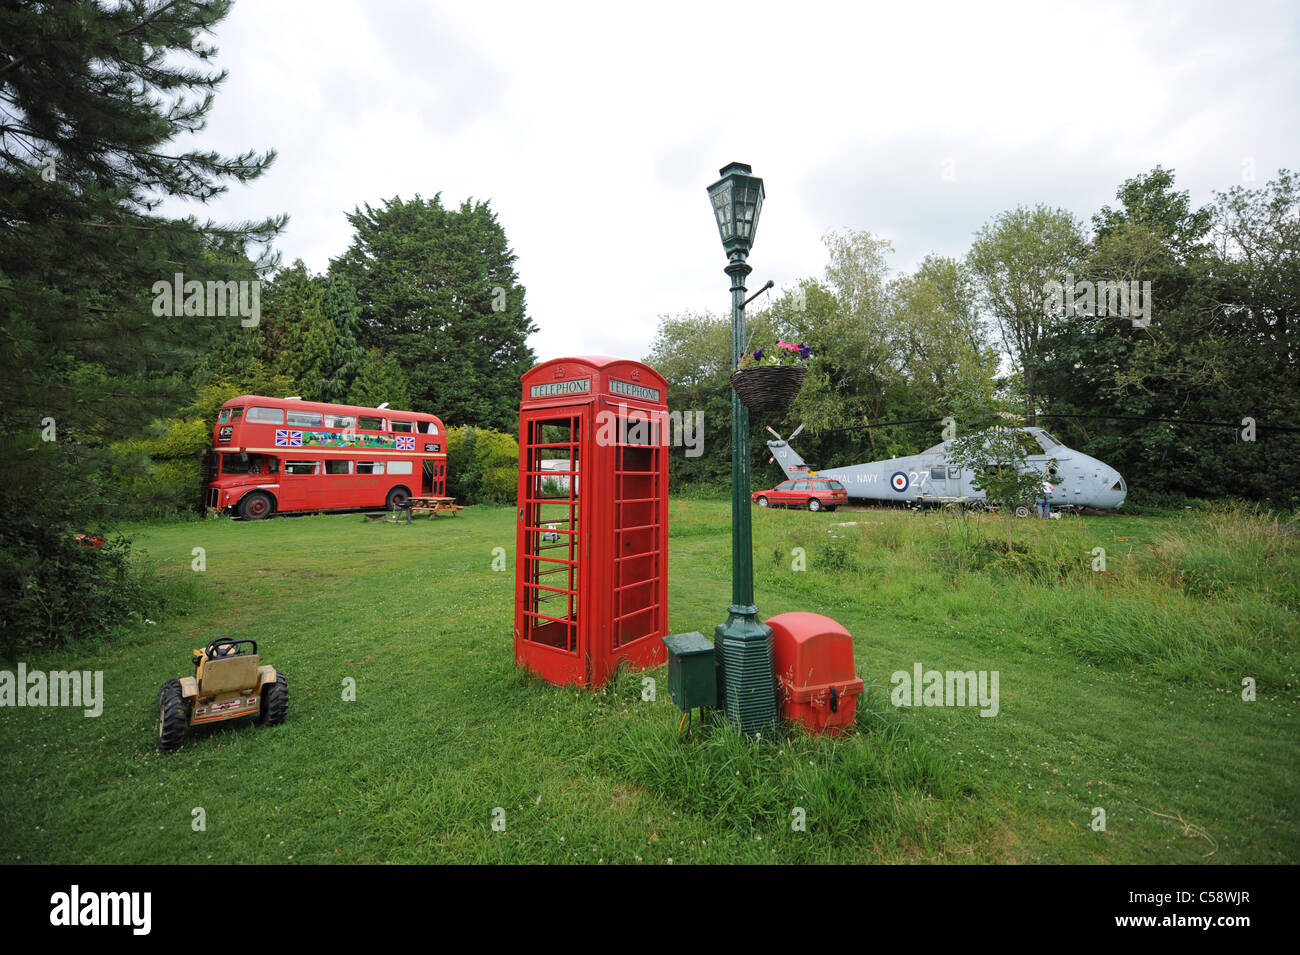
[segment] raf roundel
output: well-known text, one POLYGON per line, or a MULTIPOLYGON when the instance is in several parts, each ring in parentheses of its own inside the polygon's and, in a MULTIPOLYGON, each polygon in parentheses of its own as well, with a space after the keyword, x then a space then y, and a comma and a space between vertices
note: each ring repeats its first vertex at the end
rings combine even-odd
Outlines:
POLYGON ((905 472, 896 472, 891 476, 890 483, 894 490, 900 493, 906 491, 909 485, 909 480, 905 472))

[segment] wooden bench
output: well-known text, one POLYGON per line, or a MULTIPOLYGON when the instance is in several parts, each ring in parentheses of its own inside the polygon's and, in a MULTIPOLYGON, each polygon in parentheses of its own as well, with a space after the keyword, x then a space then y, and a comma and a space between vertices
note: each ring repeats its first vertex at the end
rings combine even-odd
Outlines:
POLYGON ((450 497, 411 497, 406 506, 412 514, 427 514, 431 519, 439 513, 449 513, 455 516, 463 507, 455 504, 455 499, 450 497))

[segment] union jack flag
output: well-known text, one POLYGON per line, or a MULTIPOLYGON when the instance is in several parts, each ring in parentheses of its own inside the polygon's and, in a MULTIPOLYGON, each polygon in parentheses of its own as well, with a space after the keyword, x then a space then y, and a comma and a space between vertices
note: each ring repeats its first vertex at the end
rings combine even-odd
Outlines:
POLYGON ((396 450, 400 450, 415 451, 415 440, 413 436, 396 436, 396 450))
POLYGON ((280 447, 301 447, 303 443, 303 432, 299 431, 285 430, 277 430, 275 433, 275 446, 280 447))

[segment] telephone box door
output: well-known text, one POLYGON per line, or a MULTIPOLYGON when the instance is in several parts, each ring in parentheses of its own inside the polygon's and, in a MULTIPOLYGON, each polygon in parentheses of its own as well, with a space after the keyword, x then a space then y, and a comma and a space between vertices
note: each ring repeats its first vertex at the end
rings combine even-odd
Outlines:
POLYGON ((536 669, 553 682, 587 682, 586 666, 580 645, 580 600, 586 563, 582 538, 583 520, 580 473, 589 412, 584 408, 525 412, 520 423, 521 457, 517 543, 520 567, 517 584, 516 637, 526 645, 530 658, 541 663, 536 669))

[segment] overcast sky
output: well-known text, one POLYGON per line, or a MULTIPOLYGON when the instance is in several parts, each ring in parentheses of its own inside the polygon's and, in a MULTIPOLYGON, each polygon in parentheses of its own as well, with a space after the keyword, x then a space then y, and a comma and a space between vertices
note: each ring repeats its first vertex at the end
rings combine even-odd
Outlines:
POLYGON ((280 156, 268 174, 209 205, 218 220, 290 213, 290 225, 277 244, 286 265, 298 257, 318 273, 351 242, 345 213, 362 203, 440 193, 448 206, 469 198, 490 200, 518 258, 539 359, 593 353, 643 358, 662 314, 729 308, 728 279, 705 188, 728 161, 748 162, 765 181, 767 196, 752 255, 751 290, 772 278, 779 289, 824 272, 826 231, 863 228, 894 242, 893 268, 907 272, 927 253, 963 256, 975 230, 1002 210, 1043 201, 1085 218, 1112 199, 1120 182, 1162 163, 1199 205, 1233 184, 1261 185, 1282 168, 1300 169, 1300 3, 852 3, 598 4, 308 0, 239 0, 211 40, 229 74, 198 142, 226 153, 275 147, 280 156))

